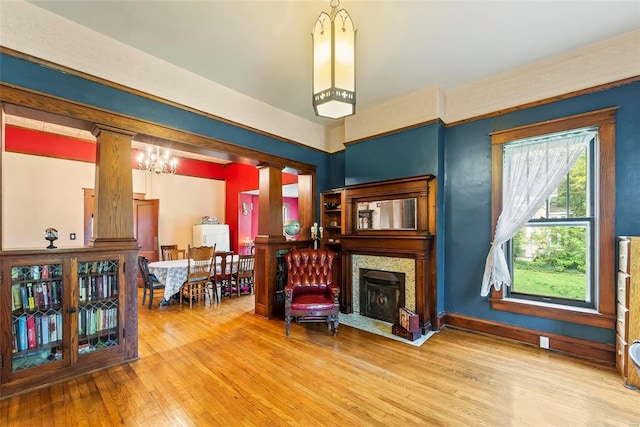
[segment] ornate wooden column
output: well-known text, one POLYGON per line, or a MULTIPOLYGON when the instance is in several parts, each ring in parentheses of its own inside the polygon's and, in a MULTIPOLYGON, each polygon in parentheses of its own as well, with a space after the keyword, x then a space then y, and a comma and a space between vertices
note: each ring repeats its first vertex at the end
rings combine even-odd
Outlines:
POLYGON ((298 219, 302 227, 299 239, 304 240, 311 240, 310 229, 314 222, 316 222, 315 213, 315 204, 316 196, 313 175, 309 174, 300 174, 298 177, 298 219))
POLYGON ((124 130, 96 124, 92 132, 97 138, 95 178, 95 203, 93 234, 88 246, 105 247, 138 248, 138 243, 134 237, 133 224, 133 196, 131 158, 131 138, 135 134, 124 130))
POLYGON ((273 315, 274 302, 276 290, 276 252, 284 244, 286 240, 283 234, 282 197, 282 172, 283 166, 279 165, 264 164, 259 166, 259 192, 258 233, 255 239, 255 314, 271 319, 273 315))

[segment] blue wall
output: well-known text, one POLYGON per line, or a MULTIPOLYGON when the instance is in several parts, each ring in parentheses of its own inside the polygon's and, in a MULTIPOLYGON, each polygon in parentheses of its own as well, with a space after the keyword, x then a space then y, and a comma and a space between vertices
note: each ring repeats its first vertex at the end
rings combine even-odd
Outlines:
POLYGON ((446 246, 445 259, 445 311, 541 330, 615 345, 615 330, 605 329, 492 310, 488 301, 480 296, 480 288, 486 256, 491 242, 491 155, 490 132, 615 106, 619 106, 616 116, 616 234, 640 234, 640 82, 612 89, 561 101, 445 129, 445 231, 446 246))
MULTIPOLYGON (((439 195, 444 194, 445 179, 443 178, 445 133, 442 124, 438 122, 422 126, 409 130, 400 132, 347 145, 344 153, 345 175, 345 185, 351 185, 430 174, 435 176, 439 195)), ((445 292, 444 288, 445 268, 444 256, 445 240, 440 236, 444 236, 444 197, 438 196, 436 209, 437 214, 436 237, 437 287, 438 301, 436 306, 438 312, 444 311, 445 292)))
POLYGON ((267 153, 317 166, 317 177, 319 188, 329 185, 329 155, 297 144, 293 144, 188 111, 116 89, 5 54, 0 54, 0 81, 50 95, 157 123, 267 153))

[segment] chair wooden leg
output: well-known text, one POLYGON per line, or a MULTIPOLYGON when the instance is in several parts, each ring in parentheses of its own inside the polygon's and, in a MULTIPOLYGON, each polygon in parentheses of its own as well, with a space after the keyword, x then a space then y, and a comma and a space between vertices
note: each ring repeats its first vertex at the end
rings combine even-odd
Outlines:
POLYGON ((291 316, 285 316, 286 334, 288 337, 290 334, 290 328, 291 320, 291 316))
POLYGON ((339 319, 338 316, 335 316, 333 320, 334 325, 333 326, 333 335, 336 336, 337 336, 339 323, 339 319))
POLYGON ((154 290, 152 289, 150 289, 149 296, 149 302, 148 309, 151 309, 152 307, 153 302, 154 290))
POLYGON ((143 289, 143 297, 142 304, 144 307, 145 303, 145 302, 147 294, 147 289, 145 286, 143 289))

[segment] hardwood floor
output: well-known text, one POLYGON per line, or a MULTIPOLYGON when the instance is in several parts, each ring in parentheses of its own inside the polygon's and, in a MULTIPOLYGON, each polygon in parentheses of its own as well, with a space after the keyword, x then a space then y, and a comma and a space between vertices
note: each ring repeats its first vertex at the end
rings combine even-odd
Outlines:
POLYGON ((213 306, 170 306, 160 309, 139 308, 140 358, 135 361, 0 401, 0 426, 127 425, 131 426, 282 425, 313 426, 414 426, 418 425, 479 426, 640 426, 640 392, 625 389, 615 369, 501 339, 446 328, 418 348, 341 325, 338 337, 333 337, 322 324, 293 324, 290 337, 286 338, 282 319, 268 321, 253 315, 253 296, 225 299, 213 306))

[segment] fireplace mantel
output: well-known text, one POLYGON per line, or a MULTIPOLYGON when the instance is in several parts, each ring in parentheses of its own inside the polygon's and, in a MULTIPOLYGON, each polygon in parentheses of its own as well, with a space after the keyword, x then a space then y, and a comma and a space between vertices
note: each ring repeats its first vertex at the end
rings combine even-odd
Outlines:
POLYGON ((346 210, 346 232, 341 236, 343 265, 343 281, 342 285, 343 301, 343 311, 349 313, 353 312, 353 282, 354 256, 359 255, 390 258, 407 258, 414 261, 415 285, 415 311, 419 315, 423 333, 430 329, 437 329, 438 325, 436 308, 437 298, 435 251, 435 187, 435 178, 431 175, 353 186, 345 188, 346 210), (415 229, 405 230, 364 230, 358 227, 357 204, 363 201, 412 197, 414 196, 417 201, 417 223, 415 229))

